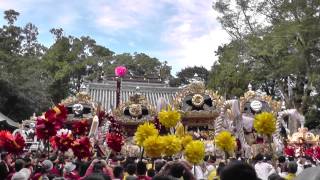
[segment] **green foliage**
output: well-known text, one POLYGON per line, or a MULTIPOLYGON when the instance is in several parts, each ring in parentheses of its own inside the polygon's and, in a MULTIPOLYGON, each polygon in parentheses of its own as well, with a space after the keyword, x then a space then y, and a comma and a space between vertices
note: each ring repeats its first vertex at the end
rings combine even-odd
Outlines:
POLYGON ((30 116, 34 112, 41 112, 50 104, 45 91, 46 87, 45 79, 42 75, 43 71, 39 63, 40 55, 35 56, 36 53, 30 53, 32 48, 33 49, 40 44, 36 44, 36 36, 28 36, 31 30, 37 28, 34 26, 24 29, 14 25, 15 21, 20 13, 10 10, 5 12, 5 17, 8 21, 8 25, 4 25, 0 29, 0 97, 0 111, 11 118, 19 120, 19 121, 30 116))
POLYGON ((317 118, 310 118, 317 114, 315 110, 309 107, 317 106, 313 100, 311 94, 312 90, 319 92, 319 80, 320 65, 318 61, 320 57, 319 45, 320 43, 320 20, 318 10, 320 5, 320 1, 304 0, 306 1, 284 1, 278 0, 272 1, 260 0, 256 1, 238 0, 233 0, 229 1, 218 1, 213 4, 213 8, 219 12, 218 19, 223 27, 232 37, 233 41, 218 50, 219 61, 213 67, 210 83, 211 86, 217 89, 222 93, 235 95, 243 91, 246 83, 244 79, 249 79, 256 89, 260 88, 268 94, 274 97, 281 97, 286 103, 287 108, 296 108, 302 113, 310 117, 308 121, 317 118), (241 63, 245 66, 241 68, 241 63))
POLYGON ((207 82, 209 73, 207 69, 203 67, 193 66, 195 67, 188 67, 183 69, 179 72, 176 74, 177 78, 171 78, 170 83, 169 81, 170 86, 172 86, 177 87, 181 85, 185 85, 191 83, 192 79, 194 79, 196 74, 197 74, 198 78, 199 78, 205 82, 207 82))
POLYGON ((213 65, 208 86, 213 89, 217 90, 220 94, 225 96, 228 98, 232 98, 235 96, 241 96, 245 92, 246 88, 253 76, 251 72, 250 62, 245 61, 239 53, 241 49, 241 42, 234 41, 228 45, 219 48, 217 52, 216 52, 220 59, 213 65))
POLYGON ((162 76, 165 77, 170 75, 170 73, 171 67, 167 66, 166 63, 162 64, 157 58, 153 58, 143 53, 134 53, 133 55, 128 53, 122 53, 124 54, 119 54, 112 57, 112 60, 108 63, 104 63, 104 67, 103 68, 107 75, 109 75, 113 76, 114 74, 114 68, 121 65, 126 66, 129 71, 128 75, 134 77, 159 77, 160 75, 160 71, 161 69, 166 68, 167 69, 162 71, 162 76))
POLYGON ((164 80, 170 78, 171 67, 155 58, 150 57, 143 53, 136 53, 132 55, 127 53, 115 55, 114 52, 105 47, 96 44, 95 40, 88 37, 82 37, 64 36, 62 28, 54 28, 49 31, 55 36, 55 42, 48 48, 37 42, 38 28, 30 22, 23 27, 16 26, 15 22, 20 14, 12 9, 4 12, 7 23, 0 28, 0 111, 9 117, 20 121, 29 117, 35 112, 39 114, 68 96, 79 92, 84 81, 95 81, 99 78, 104 70, 105 74, 114 75, 114 68, 119 65, 125 65, 129 69, 132 76, 153 76, 164 80))
POLYGON ((318 94, 316 97, 313 97, 314 105, 314 106, 309 107, 309 109, 306 114, 305 116, 306 120, 305 125, 308 129, 320 129, 320 97, 318 94))

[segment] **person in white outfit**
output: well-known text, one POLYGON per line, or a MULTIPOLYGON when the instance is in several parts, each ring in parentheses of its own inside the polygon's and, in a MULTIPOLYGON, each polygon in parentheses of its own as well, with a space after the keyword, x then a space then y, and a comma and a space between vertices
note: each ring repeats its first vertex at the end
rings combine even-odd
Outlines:
POLYGON ((256 157, 256 161, 257 161, 254 167, 258 177, 262 180, 268 180, 269 175, 270 175, 276 172, 274 168, 271 164, 268 163, 263 161, 263 156, 260 154, 259 153, 256 157))

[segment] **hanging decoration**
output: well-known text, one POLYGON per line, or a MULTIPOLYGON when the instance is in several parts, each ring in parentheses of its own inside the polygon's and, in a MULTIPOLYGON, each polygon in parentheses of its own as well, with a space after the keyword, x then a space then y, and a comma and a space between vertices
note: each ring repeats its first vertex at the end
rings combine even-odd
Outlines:
POLYGON ((139 126, 138 127, 136 133, 135 131, 134 139, 136 144, 141 147, 146 139, 151 136, 157 136, 159 133, 157 129, 155 128, 154 124, 152 124, 147 122, 139 126))
POLYGON ((25 146, 25 140, 23 137, 20 133, 16 133, 14 136, 11 132, 5 130, 1 130, 0 133, 0 149, 2 149, 10 153, 14 154, 18 154, 22 153, 25 146))
POLYGON ((185 132, 186 134, 185 129, 185 128, 181 122, 178 122, 177 126, 176 124, 176 129, 175 133, 178 137, 182 138, 181 137, 185 136, 185 132))
POLYGON ((100 111, 98 112, 99 126, 101 126, 102 125, 105 119, 106 115, 105 111, 100 111))
POLYGON ((71 146, 74 140, 73 137, 72 131, 67 129, 60 129, 57 133, 56 135, 51 138, 50 139, 51 146, 54 148, 56 148, 62 152, 64 152, 68 150, 71 146))
POLYGON ((92 146, 88 137, 87 136, 83 136, 83 137, 77 139, 73 141, 71 147, 73 151, 74 155, 80 159, 84 159, 90 157, 92 154, 92 146))
POLYGON ((292 147, 288 146, 284 148, 284 154, 287 156, 291 157, 295 157, 295 149, 292 147))
POLYGON ((184 153, 187 160, 188 161, 193 164, 195 165, 199 164, 203 161, 205 154, 205 147, 204 143, 198 140, 194 141, 191 141, 186 147, 184 153))
POLYGON ((167 128, 175 127, 180 120, 181 119, 181 115, 178 111, 174 110, 173 111, 171 107, 169 107, 168 106, 167 111, 163 110, 161 110, 161 113, 160 111, 158 115, 159 121, 160 123, 167 128))
POLYGON ((106 138, 107 144, 109 148, 116 152, 120 152, 122 147, 124 144, 124 140, 123 136, 121 132, 121 127, 119 123, 118 123, 112 115, 106 114, 108 115, 105 115, 109 121, 110 122, 109 131, 106 136, 106 138))
POLYGON ((165 132, 165 127, 161 125, 161 124, 159 120, 158 116, 156 116, 155 115, 154 120, 153 122, 155 126, 159 133, 165 132))
POLYGON ((263 112, 261 113, 256 115, 254 121, 254 127, 256 131, 260 134, 270 136, 275 132, 276 128, 276 119, 272 113, 267 112, 263 112))
POLYGON ((72 131, 75 136, 86 136, 88 134, 89 128, 89 124, 87 120, 83 119, 83 120, 78 121, 72 124, 72 131))
POLYGON ((164 151, 164 155, 167 156, 171 156, 176 154, 180 152, 182 148, 181 147, 181 141, 177 136, 173 135, 165 135, 167 136, 163 136, 164 146, 165 144, 164 151))
POLYGON ((115 75, 119 77, 124 77, 125 76, 127 72, 127 68, 124 66, 117 66, 115 69, 115 75))
POLYGON ((191 135, 186 135, 182 137, 181 136, 182 148, 185 149, 187 145, 191 142, 192 142, 193 138, 191 135))
POLYGON ((124 139, 123 139, 122 135, 115 133, 107 133, 106 140, 107 140, 107 144, 109 148, 116 152, 120 152, 122 147, 124 143, 124 139))
POLYGON ((236 149, 236 140, 234 136, 228 131, 221 131, 215 138, 215 143, 217 147, 226 153, 226 157, 227 156, 231 153, 236 149))
POLYGON ((36 134, 39 139, 42 139, 47 140, 51 137, 55 135, 60 128, 62 128, 63 124, 67 117, 67 109, 62 105, 58 105, 53 108, 48 110, 44 115, 44 117, 39 117, 37 118, 36 127, 36 134))
POLYGON ((164 150, 165 145, 164 140, 165 139, 161 136, 150 136, 144 141, 143 145, 144 151, 145 149, 146 156, 150 157, 151 158, 156 158, 161 157, 162 154, 164 150))

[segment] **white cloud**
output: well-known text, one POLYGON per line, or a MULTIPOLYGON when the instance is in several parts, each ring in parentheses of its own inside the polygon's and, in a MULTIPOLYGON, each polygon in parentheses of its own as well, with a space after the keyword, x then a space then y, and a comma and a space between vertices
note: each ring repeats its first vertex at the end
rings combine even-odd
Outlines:
POLYGON ((102 44, 113 50, 112 44, 123 51, 134 48, 141 49, 144 40, 149 40, 148 38, 152 37, 157 49, 145 48, 142 51, 163 60, 167 60, 169 64, 173 66, 173 71, 176 72, 185 67, 194 65, 203 66, 209 69, 217 58, 214 53, 218 46, 229 41, 229 37, 216 20, 216 15, 212 7, 212 0, 119 0, 100 0, 66 1, 44 0, 39 1, 33 0, 0 0, 0 9, 4 10, 11 8, 18 10, 23 17, 27 12, 31 22, 33 17, 41 18, 45 23, 41 27, 50 28, 55 27, 61 27, 65 29, 67 34, 73 34, 78 29, 90 27, 90 31, 85 35, 96 37, 97 41, 102 44), (130 31, 131 35, 136 36, 131 39, 123 36, 130 31), (157 32, 154 32, 147 27, 155 27, 159 28, 157 32), (96 35, 97 31, 101 34, 96 35), (33 12, 36 12, 32 18, 33 12), (49 15, 54 13, 54 16, 49 15))
POLYGON ((94 0, 90 1, 89 0, 88 9, 96 19, 95 22, 97 26, 102 28, 106 28, 110 31, 125 30, 135 27, 141 24, 141 20, 155 14, 155 9, 157 9, 155 2, 148 0, 129 0, 131 1, 123 0, 113 1, 113 2, 102 0, 94 0))
POLYGON ((77 9, 76 6, 78 4, 73 4, 72 2, 68 3, 61 3, 51 0, 43 0, 39 1, 33 0, 0 0, 0 9, 3 10, 13 9, 19 12, 21 17, 25 17, 29 16, 28 22, 36 19, 46 23, 52 26, 47 28, 58 27, 62 27, 67 29, 71 29, 75 25, 76 21, 82 17, 81 10, 77 9))
POLYGON ((177 14, 173 16, 167 21, 168 27, 162 35, 162 40, 171 46, 169 50, 164 51, 162 56, 167 56, 168 61, 173 67, 173 71, 177 72, 182 68, 189 66, 203 66, 209 70, 217 58, 214 52, 218 46, 228 42, 229 38, 228 34, 222 29, 216 19, 216 15, 211 7, 212 0, 196 1, 191 1, 177 0, 171 3, 177 7, 177 14))
POLYGON ((97 13, 97 18, 95 21, 98 26, 104 28, 108 28, 108 30, 117 30, 121 29, 128 28, 137 24, 137 21, 131 16, 125 14, 119 15, 122 13, 107 5, 105 5, 99 9, 97 13))
POLYGON ((214 29, 202 35, 185 39, 181 39, 182 43, 181 43, 175 48, 164 53, 174 61, 169 61, 173 66, 173 70, 176 72, 185 67, 192 66, 203 66, 208 69, 210 69, 214 62, 217 58, 215 55, 215 51, 219 45, 228 41, 228 36, 220 29, 214 29))

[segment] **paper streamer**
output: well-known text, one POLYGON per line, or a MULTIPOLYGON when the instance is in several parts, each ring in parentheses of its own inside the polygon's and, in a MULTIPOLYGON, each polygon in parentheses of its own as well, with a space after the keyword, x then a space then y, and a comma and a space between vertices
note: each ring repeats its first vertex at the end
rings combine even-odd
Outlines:
POLYGON ((95 115, 92 121, 91 128, 90 127, 89 137, 94 137, 98 129, 99 123, 99 119, 97 115, 95 115))
MULTIPOLYGON (((236 125, 236 136, 240 141, 242 149, 242 150, 245 154, 246 157, 249 157, 251 153, 251 149, 249 145, 247 143, 245 139, 243 128, 243 124, 242 115, 241 116, 239 101, 237 100, 229 100, 225 101, 221 109, 220 114, 216 121, 215 126, 215 135, 219 134, 222 130, 229 130, 230 132, 230 128, 229 126, 225 127, 223 127, 224 121, 226 121, 226 113, 228 109, 229 106, 231 110, 231 116, 236 125)), ((224 124, 229 124, 227 123, 226 123, 224 124)))

